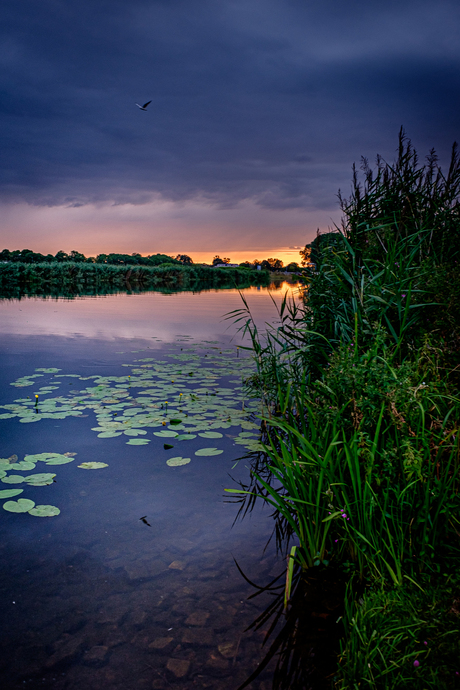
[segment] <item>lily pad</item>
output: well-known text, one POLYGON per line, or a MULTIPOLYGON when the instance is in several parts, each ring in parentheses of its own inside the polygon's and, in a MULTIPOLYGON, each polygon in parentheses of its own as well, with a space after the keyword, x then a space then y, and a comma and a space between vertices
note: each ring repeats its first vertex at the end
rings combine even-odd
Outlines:
POLYGON ((47 466, 61 465, 73 462, 74 458, 72 457, 67 457, 63 455, 63 456, 55 458, 45 461, 47 466))
POLYGON ((202 448, 195 452, 195 455, 200 456, 213 456, 222 454, 225 451, 215 448, 202 448))
POLYGON ((140 429, 128 429, 123 432, 125 435, 132 436, 144 435, 148 433, 144 430, 140 429))
POLYGON ((176 431, 168 430, 162 430, 164 431, 154 432, 155 437, 156 436, 161 437, 175 437, 177 436, 177 432, 176 431))
POLYGON ((38 505, 28 511, 31 515, 39 517, 50 517, 55 516, 60 514, 60 509, 55 506, 49 505, 38 505))
POLYGON ((165 443, 164 445, 164 449, 167 450, 173 448, 174 446, 170 444, 165 443))
POLYGON ((177 457, 171 458, 166 461, 167 466, 182 466, 187 464, 191 462, 191 458, 184 458, 179 456, 177 457))
POLYGON ((147 439, 131 438, 127 443, 127 445, 146 445, 151 442, 149 441, 151 440, 147 439))
POLYGON ((24 481, 30 485, 37 486, 49 485, 49 484, 53 483, 54 477, 57 475, 49 473, 39 473, 34 475, 30 475, 24 478, 24 481))
POLYGON ((111 438, 116 437, 122 435, 122 433, 120 430, 119 432, 113 431, 103 431, 97 435, 99 439, 100 438, 111 438))
POLYGON ((10 469, 14 469, 24 471, 29 471, 35 469, 35 463, 27 461, 19 461, 21 462, 14 463, 10 465, 10 469))
POLYGON ((14 496, 18 495, 24 491, 23 489, 3 489, 5 490, 0 490, 0 499, 6 498, 10 498, 14 496))
POLYGON ((222 438, 223 436, 224 435, 219 432, 211 431, 207 431, 197 434, 201 437, 206 438, 222 438))
POLYGON ((177 436, 177 439, 178 441, 183 440, 194 440, 192 439, 196 438, 196 434, 181 434, 177 436))
POLYGON ((0 480, 4 483, 11 484, 17 484, 21 483, 25 481, 25 477, 18 475, 11 475, 4 477, 0 480))
POLYGON ((18 499, 18 501, 8 501, 3 504, 3 508, 9 512, 22 513, 28 512, 29 510, 34 508, 35 502, 28 499, 18 499))
POLYGON ((85 469, 98 469, 106 467, 108 467, 108 464, 99 462, 85 462, 77 466, 80 468, 85 469))

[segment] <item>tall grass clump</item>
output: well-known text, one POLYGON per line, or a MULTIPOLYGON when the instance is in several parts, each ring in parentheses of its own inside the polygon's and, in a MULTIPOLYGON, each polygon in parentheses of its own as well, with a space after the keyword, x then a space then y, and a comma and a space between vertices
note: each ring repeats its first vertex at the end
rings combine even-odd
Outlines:
POLYGON ((336 243, 326 243, 317 263, 317 272, 309 275, 302 305, 282 303, 278 324, 261 339, 246 305, 234 316, 250 334, 258 370, 246 384, 261 396, 265 405, 263 424, 266 454, 264 463, 258 463, 246 496, 260 495, 274 510, 277 534, 286 547, 292 544, 286 581, 286 605, 294 582, 335 569, 347 583, 342 622, 344 629, 335 675, 326 685, 340 690, 454 687, 458 664, 460 581, 457 574, 460 551, 460 401, 458 388, 460 365, 459 275, 460 219, 460 163, 455 144, 447 176, 442 173, 433 150, 421 166, 414 148, 401 130, 396 161, 391 165, 378 158, 375 172, 363 161, 364 184, 354 167, 351 198, 340 198, 343 218, 336 243), (447 629, 433 615, 444 611, 447 629))

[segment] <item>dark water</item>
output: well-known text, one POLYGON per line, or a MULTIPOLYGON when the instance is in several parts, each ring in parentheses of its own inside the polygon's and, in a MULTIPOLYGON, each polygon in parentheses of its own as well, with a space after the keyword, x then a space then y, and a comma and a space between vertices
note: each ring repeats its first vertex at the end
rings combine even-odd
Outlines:
MULTIPOLYGON (((0 586, 1 599, 0 688, 29 688, 84 689, 191 688, 236 689, 263 659, 262 632, 244 632, 268 602, 264 597, 248 600, 253 591, 236 568, 234 558, 250 579, 264 585, 284 568, 271 544, 264 550, 273 527, 268 511, 260 507, 232 527, 238 507, 223 490, 236 487, 235 480, 248 480, 247 462, 234 462, 248 451, 234 439, 242 431, 237 419, 221 427, 215 406, 208 414, 193 413, 206 428, 219 429, 223 437, 186 439, 166 450, 162 444, 172 439, 156 437, 154 432, 172 428, 169 418, 180 415, 178 385, 186 398, 194 387, 205 400, 188 369, 193 365, 212 368, 211 385, 225 396, 230 409, 245 410, 248 420, 256 410, 255 401, 241 400, 237 374, 229 369, 240 365, 244 355, 234 326, 221 320, 224 313, 241 306, 237 292, 199 294, 114 296, 68 302, 33 299, 0 303, 1 335, 0 405, 8 405, 19 399, 23 417, 0 419, 1 458, 40 453, 77 453, 73 462, 55 467, 38 463, 35 472, 55 472, 55 482, 45 486, 0 483, 0 489, 25 488, 23 493, 8 500, 26 499, 59 507, 60 514, 51 518, 1 511, 0 586), (139 404, 165 416, 167 426, 144 427, 145 435, 98 438, 96 415, 102 420, 139 409, 139 404), (120 377, 164 361, 167 375, 148 382, 157 385, 148 405, 138 401, 147 384, 110 382, 110 390, 98 397, 86 390, 96 382, 88 376, 120 377), (25 415, 40 411, 32 404, 37 390, 40 402, 56 397, 64 401, 84 399, 77 417, 52 414, 29 424, 25 415), (39 368, 58 368, 60 374, 44 373, 21 388, 9 385, 39 368), (224 452, 212 457, 195 456, 195 451, 210 445, 224 452), (187 465, 170 467, 165 460, 178 455, 192 458, 187 465), (78 468, 78 464, 94 461, 108 464, 105 468, 91 471, 78 468), (183 368, 173 384, 166 380, 175 366, 183 368), (130 438, 148 438, 148 445, 130 445, 130 438), (199 360, 178 360, 185 354, 199 354, 199 360), (41 392, 40 388, 56 384, 56 389, 41 392)), ((277 315, 265 290, 245 291, 260 326, 277 315)), ((269 689, 272 671, 269 666, 250 687, 269 689)))

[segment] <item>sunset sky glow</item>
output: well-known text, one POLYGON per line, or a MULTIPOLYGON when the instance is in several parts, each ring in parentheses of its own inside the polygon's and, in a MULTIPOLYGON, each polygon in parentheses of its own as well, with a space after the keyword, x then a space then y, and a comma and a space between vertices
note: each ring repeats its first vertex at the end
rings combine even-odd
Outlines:
POLYGON ((442 165, 448 158, 453 141, 459 138, 460 62, 460 3, 449 0, 348 1, 328 0, 86 0, 76 3, 67 0, 3 0, 0 45, 1 80, 0 123, 0 217, 1 247, 53 253, 75 249, 89 256, 103 252, 190 254, 195 261, 211 259, 216 253, 236 261, 277 256, 286 262, 299 259, 297 248, 312 240, 318 227, 325 232, 340 220, 337 193, 350 194, 351 165, 365 155, 373 163, 378 152, 390 163, 394 158, 399 128, 403 126, 422 158, 434 147, 442 165), (134 105, 153 99, 145 113, 134 105))

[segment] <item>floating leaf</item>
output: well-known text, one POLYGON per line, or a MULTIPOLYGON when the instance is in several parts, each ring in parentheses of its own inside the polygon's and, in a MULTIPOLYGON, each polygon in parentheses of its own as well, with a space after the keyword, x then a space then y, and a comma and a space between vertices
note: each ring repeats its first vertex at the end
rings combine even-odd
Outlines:
POLYGON ((173 425, 181 424, 184 421, 181 419, 170 419, 170 424, 173 425))
POLYGON ((132 436, 144 435, 148 433, 144 430, 140 429, 128 429, 123 432, 125 435, 132 436))
POLYGON ((23 489, 3 489, 5 490, 0 490, 0 499, 13 497, 14 496, 18 495, 23 492, 23 489))
POLYGON ((10 469, 14 469, 24 471, 29 471, 35 469, 35 463, 27 461, 19 461, 21 462, 14 463, 10 465, 10 469))
POLYGON ((167 450, 173 448, 174 446, 170 444, 165 443, 164 445, 164 449, 167 450))
POLYGON ((98 469, 106 467, 108 467, 108 464, 99 462, 85 462, 77 466, 80 468, 85 469, 98 469))
POLYGON ((225 451, 215 448, 202 448, 195 452, 195 455, 200 456, 210 456, 219 455, 225 451))
POLYGON ((49 473, 39 473, 34 475, 30 475, 24 478, 24 481, 30 485, 39 486, 48 485, 52 483, 56 475, 49 473))
POLYGON ((4 470, 0 470, 0 478, 2 478, 6 476, 7 474, 8 473, 4 470))
POLYGON ((55 506, 49 505, 38 505, 28 511, 31 515, 39 517, 48 517, 55 516, 60 514, 60 509, 55 506))
POLYGON ((8 501, 3 504, 3 508, 9 512, 22 513, 28 512, 29 510, 34 508, 35 502, 29 499, 18 499, 18 501, 8 501))
POLYGON ((127 445, 146 445, 151 442, 150 441, 149 439, 145 439, 133 438, 135 439, 130 439, 127 443, 127 445))
POLYGON ((177 436, 177 439, 178 441, 183 440, 194 440, 192 439, 196 438, 196 434, 181 434, 177 436))
POLYGON ((3 483, 12 484, 17 484, 21 483, 25 481, 25 477, 18 475, 10 475, 0 479, 3 483))
POLYGON ((63 455, 62 456, 50 459, 50 460, 45 461, 46 465, 48 466, 61 465, 73 462, 74 458, 72 457, 67 457, 63 455))
POLYGON ((184 458, 179 456, 177 457, 171 458, 166 461, 167 466, 182 466, 187 464, 191 462, 191 458, 184 458))
POLYGON ((164 431, 154 432, 155 437, 156 436, 161 437, 175 437, 178 435, 176 431, 168 430, 162 430, 164 431))
POLYGON ((206 438, 222 438, 223 436, 224 435, 219 432, 211 431, 207 431, 197 434, 201 437, 206 438))
POLYGON ((116 437, 122 435, 122 431, 116 432, 118 431, 105 431, 100 433, 96 436, 99 438, 111 438, 116 437))

